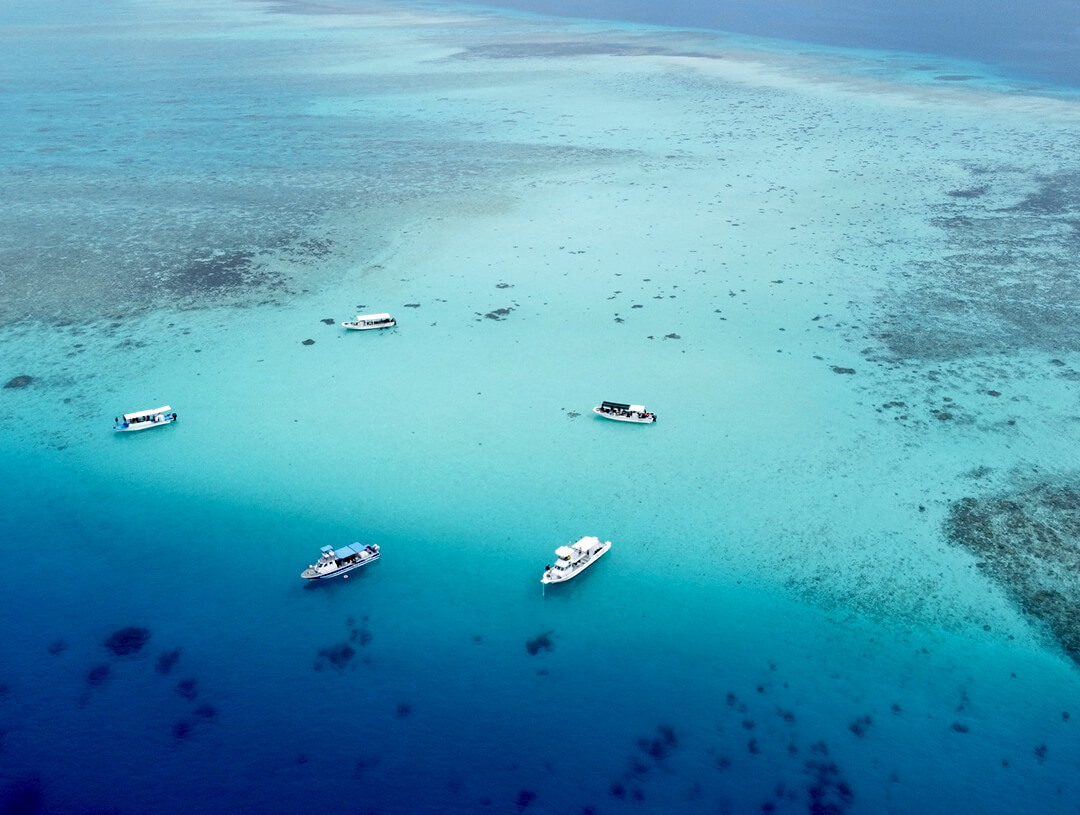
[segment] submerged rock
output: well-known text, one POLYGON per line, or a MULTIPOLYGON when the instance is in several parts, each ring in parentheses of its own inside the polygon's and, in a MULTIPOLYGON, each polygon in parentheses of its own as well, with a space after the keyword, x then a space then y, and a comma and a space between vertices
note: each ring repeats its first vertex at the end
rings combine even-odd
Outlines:
POLYGON ((29 375, 19 375, 8 381, 3 387, 9 389, 26 387, 34 381, 29 375))

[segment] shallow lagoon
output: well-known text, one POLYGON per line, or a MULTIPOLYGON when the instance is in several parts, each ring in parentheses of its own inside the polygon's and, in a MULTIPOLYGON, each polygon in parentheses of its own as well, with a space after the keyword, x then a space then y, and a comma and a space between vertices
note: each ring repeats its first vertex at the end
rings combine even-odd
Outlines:
POLYGON ((1073 477, 1077 340, 1069 320, 1077 104, 1069 92, 978 78, 978 67, 643 27, 563 22, 462 9, 232 5, 202 2, 165 12, 109 8, 107 26, 8 25, 19 46, 4 60, 16 92, 7 96, 4 238, 4 379, 30 375, 29 386, 0 390, 4 499, 0 746, 7 803, 39 802, 41 811, 555 811, 810 811, 1058 811, 1075 799, 1076 669, 1053 639, 944 532, 955 501, 1073 477), (298 577, 322 544, 377 540, 385 557, 347 582, 306 587, 298 577), (538 578, 555 547, 589 533, 615 542, 610 555, 575 583, 542 593, 538 578), (174 427, 113 438, 113 415, 169 402, 182 417, 174 427), (591 417, 600 399, 640 400, 661 417, 654 427, 623 426, 591 417), (336 323, 364 310, 396 315, 398 329, 347 335, 336 323), (126 625, 152 632, 141 651, 114 657, 103 643, 126 625))

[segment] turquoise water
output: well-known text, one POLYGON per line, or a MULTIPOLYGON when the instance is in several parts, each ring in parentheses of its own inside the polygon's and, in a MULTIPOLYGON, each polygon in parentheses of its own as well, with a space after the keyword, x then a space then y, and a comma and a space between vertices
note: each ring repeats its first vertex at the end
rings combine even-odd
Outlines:
POLYGON ((999 80, 974 65, 653 28, 511 16, 466 7, 360 4, 317 6, 189 1, 168 9, 115 3, 91 20, 54 9, 3 15, 3 209, 0 213, 4 381, 28 375, 29 385, 0 389, 1 517, 0 798, 10 812, 915 812, 1060 812, 1076 807, 1077 670, 1037 622, 1025 616, 942 531, 952 501, 1075 470, 1077 334, 1073 326, 1078 101, 1069 91, 999 80), (325 543, 380 542, 384 557, 345 582, 305 586, 298 575, 325 543), (543 591, 538 580, 555 547, 589 534, 614 542, 610 554, 574 583, 543 591), (113 435, 114 415, 170 403, 180 422, 145 433, 113 435), (660 415, 655 426, 624 426, 591 416, 601 399, 641 402, 660 415), (337 323, 364 310, 396 315, 397 329, 346 334, 337 323), (129 625, 150 631, 142 650, 117 657, 103 643, 129 625))

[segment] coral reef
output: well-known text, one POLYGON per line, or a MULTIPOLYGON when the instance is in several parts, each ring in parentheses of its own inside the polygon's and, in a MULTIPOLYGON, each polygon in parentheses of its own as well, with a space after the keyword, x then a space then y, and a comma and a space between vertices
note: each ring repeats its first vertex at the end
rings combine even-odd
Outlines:
POLYGON ((952 505, 945 523, 947 539, 978 557, 978 567, 1002 586, 1024 612, 1043 623, 1068 656, 1080 665, 1080 583, 1075 576, 1080 570, 1080 487, 1046 482, 1005 494, 980 498, 965 497, 952 505))

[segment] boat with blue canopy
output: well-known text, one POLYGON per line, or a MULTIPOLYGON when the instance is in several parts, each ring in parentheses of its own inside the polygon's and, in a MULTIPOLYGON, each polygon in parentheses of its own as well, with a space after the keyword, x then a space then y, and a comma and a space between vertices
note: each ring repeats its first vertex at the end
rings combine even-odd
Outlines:
POLYGON ((321 547, 321 555, 318 561, 310 566, 302 572, 301 576, 306 579, 323 579, 336 577, 340 575, 346 576, 348 572, 365 565, 372 563, 380 557, 380 547, 376 544, 363 545, 357 542, 335 549, 329 545, 321 547))

